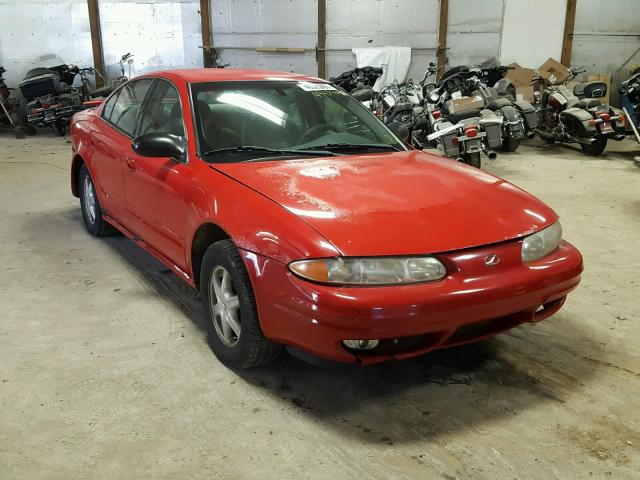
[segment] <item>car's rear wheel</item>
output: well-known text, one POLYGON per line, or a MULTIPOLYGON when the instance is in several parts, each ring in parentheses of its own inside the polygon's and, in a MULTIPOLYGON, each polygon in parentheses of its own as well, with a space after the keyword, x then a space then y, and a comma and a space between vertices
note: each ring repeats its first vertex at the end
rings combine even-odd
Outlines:
POLYGON ((274 360, 281 352, 282 346, 271 341, 265 337, 261 329, 253 290, 249 277, 241 257, 232 241, 224 240, 215 243, 208 248, 203 258, 200 279, 201 296, 211 348, 218 358, 227 365, 234 368, 244 369, 259 366, 274 360))
POLYGON ((88 232, 92 235, 100 237, 110 235, 116 232, 115 228, 106 222, 103 218, 102 211, 96 192, 93 180, 87 167, 84 163, 80 169, 78 178, 80 191, 80 200, 82 213, 85 226, 88 232))

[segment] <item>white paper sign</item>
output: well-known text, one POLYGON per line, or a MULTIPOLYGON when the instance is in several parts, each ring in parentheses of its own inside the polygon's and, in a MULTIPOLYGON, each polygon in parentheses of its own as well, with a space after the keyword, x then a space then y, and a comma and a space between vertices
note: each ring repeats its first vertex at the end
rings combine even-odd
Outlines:
POLYGON ((313 82, 298 82, 299 87, 306 91, 334 91, 337 89, 331 85, 327 83, 313 82))

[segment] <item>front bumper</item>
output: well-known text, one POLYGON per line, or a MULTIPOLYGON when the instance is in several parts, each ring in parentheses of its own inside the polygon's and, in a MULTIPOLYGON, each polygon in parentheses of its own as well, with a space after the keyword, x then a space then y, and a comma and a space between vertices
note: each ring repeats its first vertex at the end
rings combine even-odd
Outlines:
POLYGON ((262 329, 267 337, 279 343, 295 347, 332 360, 368 364, 420 355, 432 350, 481 340, 525 322, 537 322, 550 316, 561 307, 568 293, 578 285, 583 267, 582 257, 575 247, 564 240, 558 249, 539 261, 524 265, 520 260, 521 239, 493 245, 437 255, 447 268, 448 277, 438 282, 401 286, 367 287, 340 287, 314 284, 292 275, 286 265, 248 251, 242 252, 254 289, 262 329), (347 349, 341 344, 344 339, 383 339, 378 348, 367 352, 355 352, 347 349), (494 254, 502 259, 497 266, 484 265, 485 256, 494 254))

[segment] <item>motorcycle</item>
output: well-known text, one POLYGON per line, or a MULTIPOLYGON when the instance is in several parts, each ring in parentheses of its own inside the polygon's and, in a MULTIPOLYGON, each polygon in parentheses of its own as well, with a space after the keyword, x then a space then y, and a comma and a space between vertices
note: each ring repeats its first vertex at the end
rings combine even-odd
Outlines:
POLYGON ((481 164, 481 154, 485 154, 489 159, 493 160, 498 157, 494 149, 502 145, 502 119, 492 111, 484 108, 484 100, 480 97, 474 97, 468 100, 477 104, 479 99, 481 106, 460 109, 456 104, 455 100, 463 99, 462 91, 476 91, 468 83, 474 80, 469 76, 467 71, 458 68, 454 71, 446 72, 439 84, 428 83, 424 82, 424 92, 427 103, 426 109, 429 129, 422 132, 420 139, 425 139, 433 145, 439 145, 445 155, 467 164, 480 168, 481 164))
POLYGON ((41 56, 37 60, 42 66, 29 70, 20 84, 19 88, 27 103, 26 108, 27 122, 33 126, 48 126, 58 135, 63 136, 68 123, 72 115, 81 108, 83 99, 81 95, 73 91, 72 87, 75 77, 80 73, 80 69, 76 66, 66 64, 59 56, 51 54, 41 56))
POLYGON ((470 68, 459 66, 444 74, 454 85, 450 88, 460 91, 463 96, 479 97, 484 100, 486 109, 494 112, 501 120, 502 143, 501 147, 503 151, 513 152, 518 148, 522 139, 534 137, 534 130, 537 126, 537 117, 535 109, 529 102, 515 99, 515 89, 509 80, 503 78, 510 67, 499 66, 470 68))
POLYGON ((606 83, 598 81, 576 84, 572 90, 566 85, 580 73, 585 71, 584 67, 572 68, 567 78, 561 85, 550 85, 545 82, 544 78, 538 75, 533 77, 533 83, 537 102, 538 122, 537 133, 548 143, 560 142, 571 143, 578 143, 585 154, 595 156, 600 155, 606 147, 608 137, 619 141, 625 139, 625 116, 622 110, 603 104, 601 98, 605 96, 607 87, 606 83))
POLYGON ((14 130, 15 138, 20 139, 25 138, 27 134, 34 134, 35 130, 25 127, 20 120, 17 113, 17 109, 12 100, 10 91, 5 82, 3 76, 6 70, 3 66, 0 66, 0 124, 10 125, 14 130))
POLYGON ((619 90, 621 97, 621 105, 628 118, 628 125, 633 132, 638 142, 640 143, 640 136, 638 133, 638 129, 640 126, 640 120, 639 116, 640 112, 640 68, 634 71, 629 79, 623 81, 619 90))

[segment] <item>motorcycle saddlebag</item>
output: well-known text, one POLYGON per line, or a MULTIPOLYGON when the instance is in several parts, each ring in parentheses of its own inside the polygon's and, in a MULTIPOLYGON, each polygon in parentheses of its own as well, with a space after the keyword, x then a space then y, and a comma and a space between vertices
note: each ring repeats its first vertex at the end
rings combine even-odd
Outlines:
POLYGON ((568 134, 574 137, 588 137, 592 136, 596 133, 596 129, 595 125, 590 125, 590 122, 593 118, 592 114, 586 110, 578 108, 570 108, 560 113, 560 117, 565 127, 568 134))
MULTIPOLYGON (((459 147, 457 142, 458 130, 456 129, 450 133, 439 137, 439 142, 443 152, 447 157, 455 158, 459 156, 459 147)), ((447 121, 443 121, 439 122, 436 122, 434 126, 434 130, 439 131, 452 126, 453 124, 447 121)))
POLYGON ((486 133, 487 144, 489 148, 499 148, 502 144, 502 135, 501 131, 502 119, 491 110, 483 109, 480 113, 481 118, 479 122, 480 126, 486 133))
POLYGON ((537 113, 533 105, 526 101, 521 100, 514 102, 514 104, 521 114, 524 119, 527 129, 530 130, 537 128, 538 120, 537 113))
POLYGON ((618 120, 612 121, 613 127, 616 132, 620 133, 624 133, 626 130, 626 126, 624 117, 625 115, 624 111, 621 109, 613 107, 609 107, 609 111, 612 117, 618 117, 618 120))

